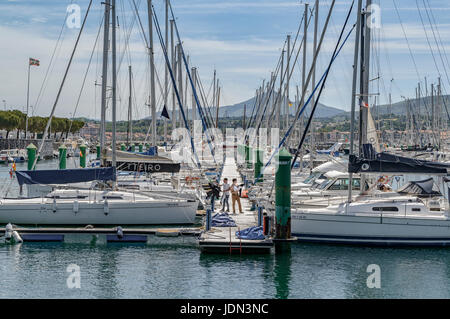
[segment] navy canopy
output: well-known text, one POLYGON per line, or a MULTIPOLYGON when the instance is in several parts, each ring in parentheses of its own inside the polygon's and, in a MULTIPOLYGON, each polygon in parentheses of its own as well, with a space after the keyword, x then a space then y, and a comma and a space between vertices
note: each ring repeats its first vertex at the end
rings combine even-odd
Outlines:
POLYGON ((116 176, 116 172, 114 166, 109 168, 87 168, 77 169, 55 170, 18 171, 16 171, 16 177, 17 175, 19 185, 28 184, 63 184, 96 181, 104 181, 115 180, 116 176))
POLYGON ((447 175, 450 168, 450 164, 420 160, 391 154, 382 152, 383 153, 377 153, 371 144, 365 144, 363 147, 363 153, 361 157, 359 157, 352 155, 349 158, 349 164, 348 171, 351 173, 396 173, 429 174, 437 175, 438 174, 447 175))

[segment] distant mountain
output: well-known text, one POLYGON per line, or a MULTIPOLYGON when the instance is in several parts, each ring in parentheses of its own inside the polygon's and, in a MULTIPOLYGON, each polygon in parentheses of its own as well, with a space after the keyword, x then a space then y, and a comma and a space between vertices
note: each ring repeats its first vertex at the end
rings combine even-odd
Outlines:
MULTIPOLYGON (((248 118, 251 114, 255 103, 255 97, 250 99, 233 105, 225 106, 221 106, 219 109, 219 117, 242 117, 244 113, 244 105, 246 105, 246 114, 248 118)), ((346 113, 346 111, 336 108, 327 106, 319 102, 315 115, 316 118, 323 118, 334 117, 338 115, 342 115, 346 113)), ((297 109, 295 105, 289 108, 290 114, 294 115, 297 109)), ((310 114, 311 106, 308 106, 306 110, 307 114, 310 114)), ((270 103, 266 112, 271 111, 271 108, 269 111, 270 103)))
POLYGON ((392 104, 392 108, 390 105, 384 105, 376 106, 371 109, 373 114, 387 115, 385 114, 406 115, 407 111, 407 107, 409 106, 411 111, 415 114, 419 114, 424 115, 428 113, 431 115, 432 105, 438 105, 442 104, 442 109, 445 114, 445 104, 450 112, 450 95, 446 95, 441 98, 437 98, 425 97, 418 99, 411 99, 407 101, 403 101, 392 104))
MULTIPOLYGON (((397 102, 392 104, 392 107, 388 105, 381 105, 372 107, 371 110, 373 115, 384 115, 392 113, 396 115, 406 115, 408 105, 410 106, 411 110, 414 114, 418 114, 420 109, 420 114, 425 115, 427 112, 431 114, 432 97, 425 97, 420 99, 410 99, 408 102, 404 101, 397 102)), ((251 116, 255 102, 255 97, 247 100, 233 105, 224 106, 220 106, 219 111, 219 117, 242 117, 244 114, 244 105, 246 105, 246 115, 247 117, 251 116)), ((315 118, 333 118, 339 116, 350 117, 350 112, 338 108, 325 105, 319 102, 318 107, 315 114, 315 118)), ((447 105, 450 112, 450 95, 442 96, 443 116, 447 116, 444 105, 447 105)), ((296 111, 296 107, 295 105, 289 108, 291 116, 294 115, 296 111)), ((306 114, 309 115, 311 110, 311 105, 307 105, 306 114)), ((215 118, 215 108, 211 108, 211 115, 215 118)), ((186 112, 191 119, 192 109, 190 109, 186 112)), ((435 96, 434 101, 435 105, 439 103, 438 99, 435 96)), ((271 112, 271 106, 270 103, 266 112, 271 112)), ((147 120, 152 118, 150 116, 144 119, 147 120)))

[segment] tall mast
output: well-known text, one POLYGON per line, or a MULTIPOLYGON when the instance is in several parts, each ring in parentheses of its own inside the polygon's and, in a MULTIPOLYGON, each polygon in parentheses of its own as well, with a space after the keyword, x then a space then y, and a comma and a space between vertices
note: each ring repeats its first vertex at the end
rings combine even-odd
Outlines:
MULTIPOLYGON (((166 0, 165 3, 165 45, 167 49, 168 45, 169 39, 168 41, 169 33, 169 0, 166 0)), ((165 72, 164 93, 164 106, 168 111, 168 105, 167 107, 168 99, 168 82, 169 80, 168 75, 168 68, 166 63, 165 66, 165 72)), ((167 143, 167 119, 163 117, 164 125, 164 142, 167 143)))
MULTIPOLYGON (((354 133, 355 129, 356 95, 357 85, 358 67, 359 49, 360 43, 361 21, 362 0, 358 0, 357 17, 356 31, 354 51, 353 72, 352 88, 351 105, 351 110, 350 133, 350 150, 349 154, 351 157, 354 153, 354 143, 355 135, 354 133)), ((352 199, 352 187, 348 187, 348 202, 351 203, 352 199)), ((353 184, 353 173, 349 173, 349 186, 353 184)))
POLYGON ((152 145, 157 147, 157 140, 156 136, 157 132, 156 127, 157 129, 156 105, 155 88, 155 73, 154 56, 153 33, 153 21, 152 23, 153 15, 152 0, 148 0, 148 13, 149 35, 149 47, 150 53, 149 51, 150 61, 150 99, 151 111, 152 125, 151 129, 152 135, 152 145))
MULTIPOLYGON (((431 87, 431 99, 432 117, 432 135, 436 136, 435 135, 436 131, 436 110, 435 106, 434 89, 434 85, 432 82, 431 87)), ((436 140, 435 143, 437 142, 436 140)))
POLYGON ((132 94, 132 66, 130 65, 128 69, 129 69, 129 91, 128 119, 128 126, 127 143, 131 145, 132 139, 132 94))
POLYGON ((289 125, 289 113, 290 107, 289 109, 290 97, 290 69, 291 49, 291 37, 289 34, 287 37, 287 55, 286 72, 287 76, 286 81, 286 96, 285 105, 285 126, 287 132, 289 125))
MULTIPOLYGON (((283 48, 281 57, 280 78, 279 95, 279 99, 276 108, 276 120, 275 118, 276 124, 276 126, 280 131, 281 127, 281 111, 283 103, 284 96, 283 89, 284 64, 285 52, 286 52, 283 48)), ((281 135, 280 133, 279 136, 281 135)))
POLYGON ((245 131, 246 125, 246 104, 244 104, 244 108, 243 119, 243 127, 245 131))
POLYGON ((112 166, 116 168, 116 112, 117 100, 116 96, 117 88, 117 82, 116 51, 116 0, 112 0, 112 12, 111 10, 112 18, 112 77, 112 166))
POLYGON ((442 100, 441 81, 441 77, 438 77, 438 85, 437 92, 438 100, 437 98, 438 108, 437 124, 438 128, 438 140, 439 150, 441 150, 441 134, 443 119, 444 118, 442 112, 442 100))
POLYGON ((212 103, 211 107, 213 108, 215 107, 216 95, 216 70, 214 70, 213 77, 213 90, 212 103))
MULTIPOLYGON (((191 131, 192 136, 194 136, 194 129, 196 118, 197 111, 196 108, 196 103, 195 99, 194 90, 192 90, 192 124, 191 131)), ((197 76, 195 67, 192 67, 191 71, 192 75, 192 79, 194 87, 195 90, 196 88, 197 76)))
MULTIPOLYGON (((181 44, 178 44, 177 46, 178 64, 177 62, 178 70, 178 87, 180 98, 181 103, 185 105, 184 100, 183 88, 182 63, 182 55, 181 44)), ((178 110, 178 115, 180 126, 183 121, 182 118, 182 114, 180 108, 178 110)), ((186 111, 188 114, 188 110, 186 107, 186 111)))
POLYGON ((219 110, 220 96, 220 92, 219 79, 217 79, 216 94, 215 102, 216 110, 216 128, 218 128, 219 110))
POLYGON ((109 38, 110 11, 110 0, 105 0, 104 25, 103 48, 103 57, 102 74, 101 110, 100 135, 100 142, 102 153, 105 148, 106 111, 106 106, 107 100, 106 96, 107 86, 108 60, 109 38))
MULTIPOLYGON (((370 53, 371 31, 367 24, 367 15, 371 13, 367 11, 370 7, 372 2, 371 0, 366 0, 366 9, 362 21, 363 30, 362 34, 363 40, 361 43, 361 90, 360 101, 361 99, 360 108, 360 154, 362 154, 362 149, 363 145, 367 143, 367 131, 369 104, 369 87, 370 65, 370 53)), ((365 182, 366 178, 364 174, 361 174, 361 191, 363 191, 365 186, 365 182)))
MULTIPOLYGON (((273 71, 271 73, 271 79, 269 83, 267 83, 267 96, 270 96, 270 100, 267 102, 273 105, 274 101, 274 93, 275 79, 276 77, 273 71)), ((271 127, 269 124, 269 114, 266 113, 265 118, 266 116, 265 122, 266 120, 266 127, 268 130, 270 126, 271 127)))
MULTIPOLYGON (((189 123, 189 118, 192 118, 192 114, 191 113, 191 117, 189 117, 189 109, 187 105, 188 103, 188 91, 189 83, 188 85, 189 79, 188 73, 189 72, 185 71, 184 77, 185 83, 184 90, 184 103, 182 103, 186 105, 186 115, 188 123, 189 123)), ((190 61, 190 57, 188 54, 187 59, 187 65, 189 69, 190 61)), ((180 43, 180 49, 182 48, 180 43)), ((181 53, 183 52, 182 50, 181 53)), ((183 65, 182 63, 181 66, 183 65)), ((193 112, 193 109, 192 110, 193 112)))
MULTIPOLYGON (((25 139, 29 138, 28 137, 28 128, 29 110, 29 100, 30 82, 30 73, 31 65, 29 61, 28 62, 28 68, 27 87, 27 95, 26 114, 25 133, 25 139)), ((6 107, 5 110, 6 112, 6 107)))
POLYGON ((423 137, 422 133, 423 125, 423 121, 421 113, 421 85, 419 81, 418 83, 417 92, 418 92, 417 96, 418 100, 418 114, 419 132, 420 136, 421 146, 423 146, 423 137))
MULTIPOLYGON (((318 29, 319 7, 319 0, 315 1, 314 25, 313 50, 313 56, 315 56, 317 51, 317 39, 318 29)), ((315 142, 315 126, 313 120, 311 123, 311 135, 310 160, 311 164, 310 167, 311 171, 314 167, 313 162, 314 164, 315 142)), ((314 64, 311 82, 311 89, 313 92, 316 85, 316 64, 314 64)), ((311 102, 311 105, 315 105, 315 94, 313 94, 311 102)))
MULTIPOLYGON (((176 70, 177 70, 176 65, 176 58, 174 40, 174 20, 170 20, 170 24, 171 50, 171 63, 173 72, 173 76, 176 82, 177 73, 176 70)), ((176 113, 176 103, 177 105, 176 98, 175 90, 176 89, 172 88, 172 128, 173 132, 175 130, 177 126, 176 113)))
MULTIPOLYGON (((303 50, 302 71, 302 92, 306 91, 305 90, 306 80, 306 68, 307 46, 307 39, 308 17, 308 10, 309 4, 305 2, 304 19, 304 29, 303 46, 303 50)), ((300 121, 300 125, 299 136, 300 138, 301 131, 303 128, 303 114, 300 121)), ((303 106, 305 101, 304 100, 304 94, 302 94, 300 105, 303 106)), ((302 160, 301 162, 300 171, 304 170, 303 169, 302 164, 302 160)), ((300 157, 302 157, 301 154, 300 157)))
POLYGON ((389 123, 389 127, 392 135, 391 137, 390 144, 394 143, 394 135, 393 128, 392 111, 392 95, 393 94, 389 93, 389 119, 390 117, 389 123))

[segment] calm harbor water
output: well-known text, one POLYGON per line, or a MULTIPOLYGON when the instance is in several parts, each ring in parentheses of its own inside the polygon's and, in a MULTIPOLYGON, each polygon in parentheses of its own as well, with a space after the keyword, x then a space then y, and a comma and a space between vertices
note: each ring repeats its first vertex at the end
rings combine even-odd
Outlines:
POLYGON ((233 256, 201 255, 193 239, 162 240, 156 237, 149 245, 112 245, 94 246, 79 244, 25 244, 13 246, 0 245, 0 298, 7 298, 450 298, 450 251, 446 249, 406 249, 366 248, 295 244, 290 254, 258 256, 233 256), (365 283, 369 274, 366 270, 369 264, 378 264, 381 269, 381 289, 369 289, 365 283), (66 282, 69 275, 66 269, 71 263, 80 266, 80 288, 68 289, 66 282))
MULTIPOLYGON (((381 248, 370 248, 323 245, 293 244, 291 253, 282 255, 238 256, 202 255, 198 249, 194 238, 163 238, 153 237, 147 245, 112 244, 28 243, 13 246, 0 244, 0 298, 450 298, 450 248, 431 249, 381 248), (379 265, 381 270, 381 289, 368 289, 366 282, 369 275, 366 268, 372 264, 379 265), (69 289, 67 285, 68 276, 67 267, 73 263, 80 267, 80 288, 69 289)), ((4 188, 9 179, 8 168, 3 165, 0 169, 0 178, 4 188)), ((56 167, 57 161, 44 161, 39 167, 56 167)), ((74 167, 79 159, 69 159, 69 164, 74 167)))

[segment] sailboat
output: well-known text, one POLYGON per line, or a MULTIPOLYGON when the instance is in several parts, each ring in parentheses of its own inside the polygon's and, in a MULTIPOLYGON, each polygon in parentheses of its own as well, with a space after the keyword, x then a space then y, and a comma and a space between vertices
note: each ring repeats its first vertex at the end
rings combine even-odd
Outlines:
MULTIPOLYGON (((441 193, 432 189, 433 181, 416 182, 412 187, 404 187, 396 193, 392 192, 382 193, 369 196, 367 189, 361 188, 360 196, 352 197, 352 187, 348 191, 348 199, 322 207, 315 208, 301 207, 292 210, 292 234, 302 241, 345 244, 380 245, 445 246, 450 244, 450 226, 449 207, 441 193)), ((368 93, 369 65, 368 60, 362 58, 370 55, 370 37, 365 37, 365 51, 361 55, 361 84, 360 141, 361 145, 359 156, 352 154, 354 148, 350 148, 348 171, 352 182, 353 174, 361 174, 362 180, 366 178, 368 174, 399 175, 408 174, 446 177, 450 171, 450 164, 413 159, 382 152, 377 146, 376 129, 370 114, 368 102, 368 93)), ((354 83, 357 75, 358 39, 357 35, 355 48, 354 83)), ((352 109, 354 114, 356 90, 354 85, 352 94, 353 100, 352 109)), ((358 9, 358 30, 363 18, 358 9)), ((370 30, 367 26, 360 31, 370 35, 370 30)), ((351 133, 351 146, 355 137, 351 133)), ((351 127, 354 127, 354 117, 352 117, 351 127)), ((450 181, 444 178, 446 182, 450 181)))
MULTIPOLYGON (((448 204, 440 193, 433 189, 433 180, 428 180, 407 185, 395 193, 390 193, 368 196, 362 195, 351 201, 342 201, 336 204, 314 209, 302 207, 292 210, 292 233, 303 241, 373 245, 429 245, 438 246, 450 244, 450 221, 448 204)), ((350 157, 349 171, 353 173, 364 173, 403 174, 407 173, 437 176, 446 176, 450 170, 450 164, 432 162, 410 159, 385 153, 377 153, 370 146, 372 157, 366 153, 360 158, 354 156, 350 157)))
MULTIPOLYGON (((0 200, 0 223, 7 223, 41 225, 53 224, 64 225, 145 225, 174 224, 194 224, 198 204, 196 200, 188 199, 177 196, 161 196, 157 194, 121 191, 117 191, 117 155, 115 134, 116 90, 115 32, 116 22, 115 2, 107 0, 105 6, 105 26, 104 67, 108 59, 109 34, 110 16, 112 20, 112 65, 113 81, 112 85, 113 97, 112 106, 113 130, 111 158, 109 167, 53 170, 32 170, 16 172, 18 182, 21 188, 25 185, 30 189, 37 185, 69 185, 68 189, 57 189, 39 197, 4 199, 0 200), (92 181, 100 181, 103 185, 103 189, 78 189, 69 186, 76 183, 87 183, 92 181)), ((47 132, 59 98, 58 92, 45 132, 47 132)), ((59 92, 61 91, 71 64, 72 57, 67 67, 59 92)), ((105 151, 105 125, 102 125, 102 146, 105 151)), ((92 3, 91 0, 79 34, 81 34, 92 3)), ((104 122, 104 111, 106 94, 103 94, 102 115, 102 122, 104 122)), ((160 167, 162 171, 163 164, 172 168, 176 163, 163 162, 160 167)), ((103 93, 106 91, 106 73, 103 77, 103 93)), ((78 37, 72 56, 75 52, 78 42, 78 37)), ((150 15, 152 11, 151 3, 149 3, 150 15)), ((159 171, 155 165, 152 166, 155 171, 159 171)), ((104 157, 103 161, 109 162, 104 157)))

